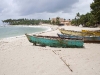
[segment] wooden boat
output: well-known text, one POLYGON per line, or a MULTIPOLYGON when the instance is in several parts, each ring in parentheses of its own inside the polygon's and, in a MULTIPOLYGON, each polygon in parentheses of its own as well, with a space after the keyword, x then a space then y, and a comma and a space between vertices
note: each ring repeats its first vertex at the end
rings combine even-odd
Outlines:
POLYGON ((84 37, 80 36, 68 35, 63 34, 59 34, 57 33, 58 36, 63 39, 78 39, 83 40, 83 38, 84 37))
POLYGON ((62 34, 70 35, 79 36, 84 36, 81 34, 83 33, 79 31, 67 30, 63 29, 59 29, 62 34))
POLYGON ((44 46, 57 47, 61 47, 66 48, 70 47, 73 48, 77 47, 78 48, 82 48, 84 43, 83 40, 77 40, 73 39, 75 40, 71 39, 62 39, 58 37, 50 36, 52 37, 48 36, 43 36, 29 35, 25 34, 29 41, 30 42, 36 45, 37 44, 41 44, 39 45, 44 46))
POLYGON ((60 38, 64 38, 64 39, 68 38, 73 39, 71 38, 78 39, 84 39, 82 40, 86 43, 100 43, 100 36, 77 36, 67 35, 61 34, 57 34, 60 38))
POLYGON ((82 30, 82 33, 91 34, 94 36, 100 36, 100 30, 91 31, 89 30, 82 30))
POLYGON ((100 31, 87 31, 89 30, 76 31, 71 30, 59 29, 62 34, 70 35, 79 36, 100 36, 100 31))
POLYGON ((83 37, 84 42, 87 43, 100 43, 100 36, 87 36, 83 37))

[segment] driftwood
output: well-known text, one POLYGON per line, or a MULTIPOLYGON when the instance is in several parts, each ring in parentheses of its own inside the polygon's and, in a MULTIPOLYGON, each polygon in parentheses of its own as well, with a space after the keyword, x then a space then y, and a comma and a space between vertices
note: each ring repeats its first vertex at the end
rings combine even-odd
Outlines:
POLYGON ((54 54, 55 53, 57 55, 55 51, 52 50, 54 54))
MULTIPOLYGON (((74 71, 69 67, 71 66, 67 64, 62 58, 61 56, 60 58, 69 69, 72 73, 74 71)), ((57 55, 55 51, 53 49, 52 52, 57 55)))
POLYGON ((68 66, 71 66, 67 64, 62 58, 61 56, 60 58, 70 70, 72 72, 74 71, 68 66))

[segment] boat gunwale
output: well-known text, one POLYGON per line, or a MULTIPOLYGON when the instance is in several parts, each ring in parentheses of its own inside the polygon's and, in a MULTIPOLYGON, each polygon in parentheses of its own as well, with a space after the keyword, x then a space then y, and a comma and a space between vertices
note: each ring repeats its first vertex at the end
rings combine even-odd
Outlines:
POLYGON ((71 38, 61 38, 57 36, 50 36, 38 35, 31 35, 29 36, 34 36, 39 38, 52 39, 57 40, 55 39, 60 40, 83 40, 83 39, 71 38))
MULTIPOLYGON (((100 36, 85 36, 83 38, 84 43, 100 43, 100 40, 99 40, 100 39, 100 36), (92 39, 88 39, 88 38, 92 38, 92 39), (94 39, 94 40, 93 40, 94 39)), ((62 34, 61 36, 59 35, 61 37, 62 35, 65 35, 65 34, 62 34)), ((68 35, 71 36, 71 35, 68 35)), ((73 35, 72 36, 73 36, 73 35)), ((63 37, 64 37, 64 36, 63 37)))

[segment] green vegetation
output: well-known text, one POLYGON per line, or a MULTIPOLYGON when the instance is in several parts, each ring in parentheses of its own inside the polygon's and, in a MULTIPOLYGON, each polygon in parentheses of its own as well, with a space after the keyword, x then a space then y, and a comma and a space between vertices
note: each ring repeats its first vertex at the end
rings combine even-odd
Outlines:
POLYGON ((56 22, 54 21, 51 23, 50 17, 49 20, 45 20, 37 19, 39 20, 33 19, 12 19, 2 20, 3 23, 6 23, 10 25, 39 25, 43 23, 44 24, 48 24, 59 25, 60 24, 59 17, 57 17, 56 20, 56 22))
POLYGON ((56 23, 53 19, 52 24, 55 25, 56 25, 56 23))
POLYGON ((95 16, 91 14, 93 13, 86 13, 84 16, 83 14, 79 16, 77 17, 79 18, 75 17, 75 19, 73 19, 71 23, 77 26, 79 26, 81 24, 84 26, 88 27, 93 26, 95 26, 95 22, 96 23, 94 19, 96 19, 93 17, 95 16))
MULTIPOLYGON (((61 22, 65 22, 67 20, 59 17, 55 17, 57 18, 53 18, 51 21, 52 26, 53 25, 57 25, 61 26, 65 24, 61 22)), ((69 18, 69 20, 70 20, 70 19, 69 18)))
POLYGON ((94 1, 91 5, 90 3, 91 11, 90 13, 86 13, 85 15, 82 14, 81 16, 79 12, 77 13, 75 18, 73 19, 71 23, 74 25, 79 26, 81 24, 86 27, 91 27, 89 26, 95 27, 99 25, 100 25, 100 0, 94 0, 94 1))
POLYGON ((56 19, 51 22, 51 24, 56 25, 60 25, 60 17, 56 17, 56 19))
POLYGON ((45 20, 37 19, 39 20, 33 19, 9 19, 1 21, 4 23, 8 23, 10 25, 38 25, 42 23, 43 23, 47 24, 45 23, 50 24, 51 22, 49 17, 49 20, 45 20))
POLYGON ((94 1, 90 6, 92 10, 91 12, 94 16, 95 17, 95 21, 100 24, 100 0, 94 0, 94 1))
POLYGON ((59 19, 61 18, 59 17, 57 17, 56 20, 56 25, 59 25, 60 23, 59 19))

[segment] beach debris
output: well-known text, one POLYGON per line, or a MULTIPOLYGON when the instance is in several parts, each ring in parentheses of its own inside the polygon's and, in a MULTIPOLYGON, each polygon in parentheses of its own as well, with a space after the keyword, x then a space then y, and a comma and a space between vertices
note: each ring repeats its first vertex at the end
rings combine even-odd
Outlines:
MULTIPOLYGON (((59 56, 59 57, 69 69, 72 73, 73 71, 70 67, 70 65, 65 62, 62 58, 62 57, 59 56)), ((53 49, 52 51, 53 53, 57 55, 58 55, 53 49)))
POLYGON ((55 51, 53 49, 52 52, 57 55, 55 51))
POLYGON ((65 62, 62 58, 61 56, 60 58, 65 64, 69 69, 72 73, 73 71, 70 67, 70 65, 65 62))

